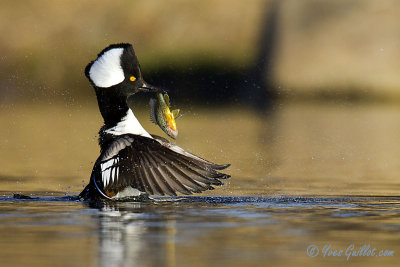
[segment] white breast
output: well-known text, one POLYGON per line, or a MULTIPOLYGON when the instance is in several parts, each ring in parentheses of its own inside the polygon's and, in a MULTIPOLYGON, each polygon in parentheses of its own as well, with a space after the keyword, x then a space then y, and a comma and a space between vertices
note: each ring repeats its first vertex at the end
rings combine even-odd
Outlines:
POLYGON ((115 135, 132 134, 144 136, 150 138, 152 138, 150 134, 144 129, 137 119, 133 113, 131 109, 129 109, 125 117, 122 118, 121 122, 120 122, 115 126, 104 131, 108 133, 115 135))

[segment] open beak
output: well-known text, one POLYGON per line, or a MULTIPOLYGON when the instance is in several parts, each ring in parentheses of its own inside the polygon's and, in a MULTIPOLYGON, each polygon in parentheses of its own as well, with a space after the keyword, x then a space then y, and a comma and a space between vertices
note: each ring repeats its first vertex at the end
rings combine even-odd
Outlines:
POLYGON ((161 93, 164 91, 162 90, 161 89, 146 83, 145 81, 142 86, 138 88, 139 92, 157 93, 161 93))

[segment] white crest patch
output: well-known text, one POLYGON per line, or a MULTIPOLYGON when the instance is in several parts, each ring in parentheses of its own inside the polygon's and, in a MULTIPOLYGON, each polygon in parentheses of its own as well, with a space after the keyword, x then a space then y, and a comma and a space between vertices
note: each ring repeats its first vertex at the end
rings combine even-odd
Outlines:
POLYGON ((107 88, 122 82, 125 78, 124 73, 121 66, 120 59, 124 49, 122 48, 114 48, 105 52, 104 54, 97 58, 90 68, 89 73, 90 78, 95 85, 99 87, 107 88))
POLYGON ((144 136, 150 138, 152 138, 150 134, 144 129, 137 119, 130 108, 128 111, 125 117, 123 117, 121 121, 115 126, 104 131, 108 133, 115 135, 132 134, 144 136))

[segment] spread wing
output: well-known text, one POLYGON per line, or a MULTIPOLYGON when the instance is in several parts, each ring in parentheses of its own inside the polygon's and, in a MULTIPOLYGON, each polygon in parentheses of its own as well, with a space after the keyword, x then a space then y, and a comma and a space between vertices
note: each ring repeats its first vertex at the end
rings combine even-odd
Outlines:
POLYGON ((176 196, 176 192, 188 195, 194 192, 199 193, 209 189, 213 189, 213 185, 222 185, 221 179, 225 179, 231 177, 218 171, 226 168, 230 165, 218 165, 185 151, 181 148, 170 143, 161 137, 153 136, 155 139, 135 135, 127 134, 119 137, 113 141, 103 150, 94 167, 95 180, 98 190, 109 197, 112 197, 128 186, 143 192, 153 195, 171 195, 176 196))

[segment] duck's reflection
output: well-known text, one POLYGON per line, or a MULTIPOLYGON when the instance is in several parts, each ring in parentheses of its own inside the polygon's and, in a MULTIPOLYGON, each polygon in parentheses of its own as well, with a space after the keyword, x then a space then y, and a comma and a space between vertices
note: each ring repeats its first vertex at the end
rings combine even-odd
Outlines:
POLYGON ((163 266, 175 266, 175 237, 176 231, 174 218, 170 215, 158 212, 154 204, 147 203, 121 202, 123 203, 102 203, 99 209, 99 241, 98 260, 100 266, 136 266, 140 265, 163 266))

